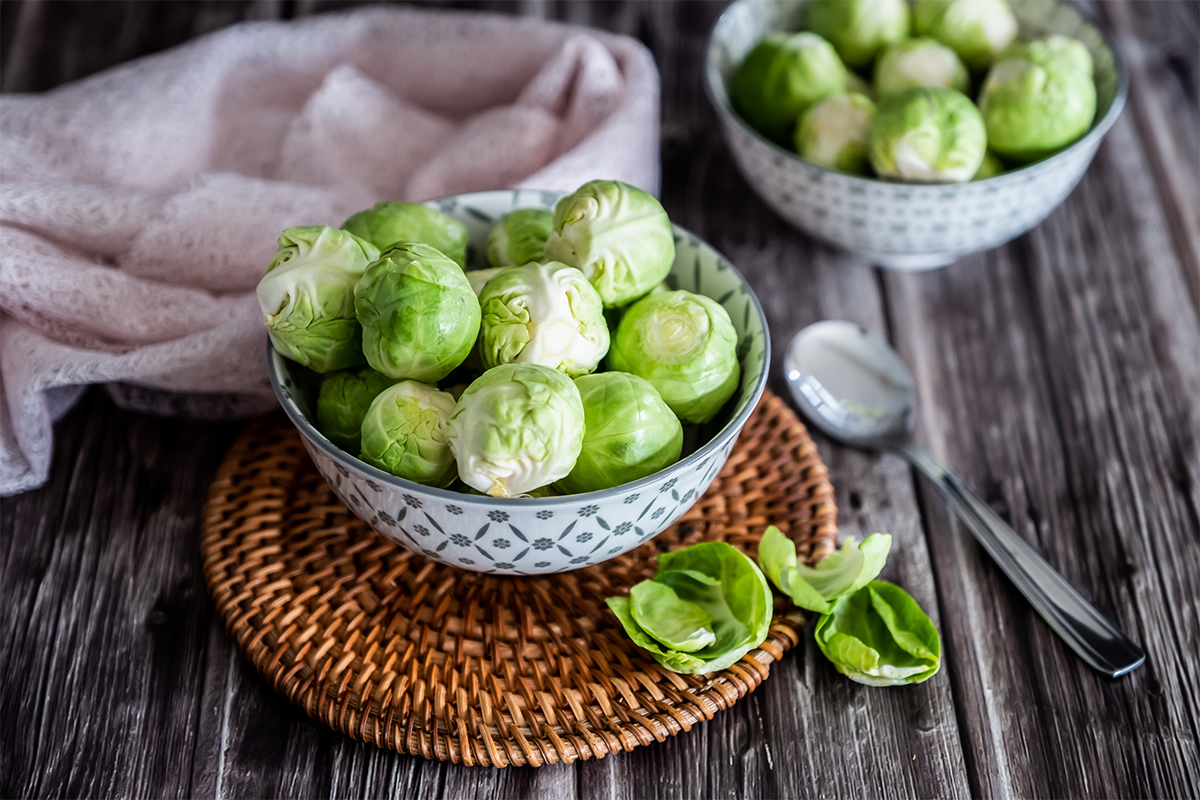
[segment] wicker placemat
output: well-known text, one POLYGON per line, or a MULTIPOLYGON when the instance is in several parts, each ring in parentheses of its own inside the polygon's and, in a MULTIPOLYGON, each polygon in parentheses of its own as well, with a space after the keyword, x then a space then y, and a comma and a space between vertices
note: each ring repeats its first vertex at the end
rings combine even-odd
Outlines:
POLYGON ((768 391, 748 423, 722 472, 704 497, 670 529, 634 551, 588 569, 535 579, 487 576, 432 562, 377 534, 351 514, 321 479, 294 430, 281 415, 250 424, 230 450, 219 470, 206 509, 201 547, 206 581, 230 634, 271 685, 314 718, 354 738, 402 752, 471 765, 532 765, 598 758, 685 731, 754 690, 768 674, 769 665, 800 641, 804 617, 779 605, 766 642, 729 669, 705 677, 669 673, 631 643, 603 602, 654 573, 654 555, 702 541, 723 540, 753 552, 764 527, 773 523, 789 531, 809 560, 828 552, 836 543, 836 508, 826 471, 807 432, 786 404, 768 391))

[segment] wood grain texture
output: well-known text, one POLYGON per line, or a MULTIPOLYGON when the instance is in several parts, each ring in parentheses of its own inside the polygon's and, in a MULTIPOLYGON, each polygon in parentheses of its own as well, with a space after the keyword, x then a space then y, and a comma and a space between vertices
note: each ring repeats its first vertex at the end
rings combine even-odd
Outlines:
MULTIPOLYGON (((755 695, 683 736, 600 761, 538 769, 473 769, 400 756, 354 742, 316 724, 271 691, 225 636, 203 588, 196 551, 197 520, 211 474, 238 426, 162 420, 121 412, 96 390, 58 425, 53 475, 44 489, 0 501, 0 676, 0 796, 105 796, 499 798, 1050 796, 1200 796, 1200 619, 1200 342, 1197 216, 1200 212, 1200 13, 1195 2, 1096 3, 1131 66, 1132 100, 1078 190, 1045 223, 1016 242, 932 274, 889 275, 796 233, 762 205, 737 173, 703 94, 700 69, 707 32, 724 3, 497 1, 451 4, 590 24, 639 36, 654 52, 662 74, 664 202, 673 219, 709 240, 745 272, 769 314, 777 366, 789 336, 819 318, 847 318, 892 338, 915 374, 922 400, 917 436, 950 463, 1063 573, 1148 648, 1148 664, 1119 682, 1099 679, 1073 657, 947 513, 935 493, 895 459, 849 451, 818 440, 836 488, 844 534, 893 533, 897 542, 885 576, 906 586, 940 624, 946 668, 926 685, 884 691, 858 686, 838 676, 810 643, 785 658, 755 695)), ((323 0, 144 2, 0 2, 0 86, 6 91, 39 91, 243 19, 295 17, 348 7, 323 0)))

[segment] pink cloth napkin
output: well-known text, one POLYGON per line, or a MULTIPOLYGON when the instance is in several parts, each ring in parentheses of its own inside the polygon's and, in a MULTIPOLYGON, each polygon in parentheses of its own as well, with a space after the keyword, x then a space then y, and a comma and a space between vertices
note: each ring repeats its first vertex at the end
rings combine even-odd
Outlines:
POLYGON ((215 418, 261 413, 276 404, 265 373, 265 331, 253 292, 284 226, 337 223, 381 199, 417 200, 468 191, 519 186, 569 191, 593 177, 615 178, 658 192, 658 75, 648 50, 630 38, 554 23, 488 15, 373 8, 293 22, 246 23, 40 95, 4 95, 0 120, 0 495, 43 484, 48 474, 53 421, 69 409, 88 383, 105 383, 119 404, 148 412, 215 418))

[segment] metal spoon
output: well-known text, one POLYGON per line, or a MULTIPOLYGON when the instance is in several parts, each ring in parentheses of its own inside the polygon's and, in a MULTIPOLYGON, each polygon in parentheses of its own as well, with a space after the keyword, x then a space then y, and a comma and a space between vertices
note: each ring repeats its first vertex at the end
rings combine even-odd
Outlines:
POLYGON ((982 500, 932 455, 913 444, 910 428, 915 398, 914 384, 898 355, 887 343, 854 324, 842 321, 824 321, 806 327, 792 339, 783 358, 786 378, 793 397, 807 417, 826 435, 858 448, 889 451, 903 457, 934 483, 981 545, 1057 634, 1090 666, 1114 679, 1138 667, 1145 659, 1144 651, 1076 590, 982 500))

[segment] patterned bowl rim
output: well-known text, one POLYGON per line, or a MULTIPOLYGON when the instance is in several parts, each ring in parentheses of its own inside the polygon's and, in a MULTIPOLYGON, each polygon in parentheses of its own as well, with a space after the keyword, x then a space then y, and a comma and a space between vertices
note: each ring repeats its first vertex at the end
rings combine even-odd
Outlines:
MULTIPOLYGON (((771 341, 766 315, 753 289, 733 263, 704 239, 672 222, 675 231, 693 237, 700 247, 706 247, 727 264, 744 288, 752 303, 763 332, 763 361, 752 392, 743 406, 717 434, 687 457, 664 469, 638 480, 604 490, 542 498, 497 498, 474 495, 419 484, 390 474, 363 462, 335 446, 306 419, 294 402, 285 397, 274 357, 280 357, 268 336, 266 350, 269 378, 276 398, 293 424, 305 438, 337 462, 378 482, 412 493, 419 493, 457 504, 487 508, 502 507, 531 507, 534 503, 539 508, 567 506, 619 496, 657 484, 673 475, 693 468, 738 435, 757 405, 766 386, 771 366, 771 341)), ((489 190, 430 199, 422 202, 431 205, 450 199, 461 200, 482 195, 501 193, 511 194, 512 190, 489 190)))
POLYGON ((807 160, 767 139, 743 120, 732 107, 727 90, 723 85, 717 93, 713 83, 720 80, 714 65, 717 31, 739 6, 758 3, 762 0, 735 0, 720 15, 709 33, 705 49, 705 78, 703 82, 707 98, 726 123, 732 123, 777 153, 812 169, 831 174, 855 183, 909 188, 926 186, 944 190, 951 187, 1002 183, 1018 176, 1048 171, 1050 166, 1070 153, 1092 145, 1106 134, 1122 111, 1127 98, 1129 78, 1122 56, 1110 32, 1102 26, 1091 12, 1076 5, 1055 0, 1056 4, 1068 6, 1097 31, 1112 54, 1118 81, 1117 91, 1107 112, 1088 132, 1069 146, 1052 156, 1007 171, 989 178, 961 183, 925 183, 889 181, 879 178, 859 176, 827 168, 807 160))

